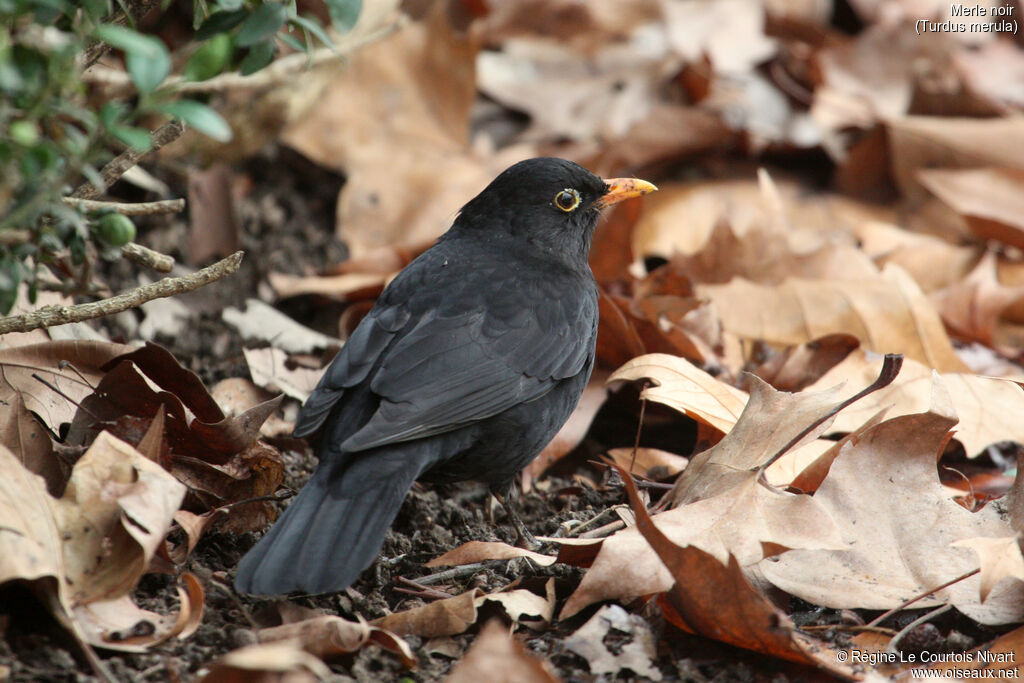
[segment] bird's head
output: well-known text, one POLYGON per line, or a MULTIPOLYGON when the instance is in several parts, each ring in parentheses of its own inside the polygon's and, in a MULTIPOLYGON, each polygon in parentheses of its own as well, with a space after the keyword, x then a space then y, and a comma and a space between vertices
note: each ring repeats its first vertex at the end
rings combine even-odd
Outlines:
POLYGON ((623 200, 649 193, 657 189, 652 183, 632 178, 602 179, 576 163, 558 158, 540 157, 516 163, 497 176, 482 192, 464 206, 456 226, 471 231, 503 231, 533 243, 543 249, 585 258, 602 209, 623 200))

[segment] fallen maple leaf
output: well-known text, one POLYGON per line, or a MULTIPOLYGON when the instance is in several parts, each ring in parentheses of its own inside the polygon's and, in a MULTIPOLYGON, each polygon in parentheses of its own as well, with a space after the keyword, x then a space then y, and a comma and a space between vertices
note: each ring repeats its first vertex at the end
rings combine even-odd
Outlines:
MULTIPOLYGON (((1024 424, 1016 417, 1024 411, 1024 391, 1016 382, 966 373, 942 373, 942 380, 949 390, 954 410, 959 420, 954 438, 963 444, 968 457, 977 457, 991 444, 1006 440, 1024 443, 1024 424)), ((841 412, 836 418, 832 428, 838 433, 848 433, 857 429, 881 409, 887 409, 890 417, 927 411, 932 399, 932 371, 921 363, 906 359, 899 375, 892 385, 876 392, 841 412)), ((807 389, 818 390, 841 383, 860 385, 869 381, 878 374, 883 359, 858 348, 807 389)))
POLYGON ((845 333, 857 337, 865 348, 880 353, 901 353, 943 372, 966 371, 966 366, 957 356, 935 309, 910 277, 897 266, 889 264, 880 276, 872 279, 832 281, 791 278, 779 286, 761 286, 742 279, 735 279, 727 285, 700 285, 697 291, 712 300, 718 308, 725 329, 745 338, 786 345, 803 343, 832 333, 845 333))
POLYGON ((506 629, 496 620, 492 620, 483 627, 471 647, 455 667, 445 683, 478 683, 482 681, 497 683, 558 683, 558 679, 551 671, 550 665, 528 653, 523 646, 511 638, 506 629))
MULTIPOLYGON (((792 550, 759 563, 763 576, 781 589, 816 604, 839 608, 890 609, 979 567, 974 552, 951 546, 955 541, 978 537, 1000 538, 1012 535, 1012 530, 990 504, 973 514, 949 498, 939 482, 935 462, 957 421, 949 396, 940 379, 933 382, 932 405, 928 412, 891 418, 868 430, 844 446, 813 498, 837 524, 849 548, 840 551, 811 548, 792 550)), ((979 576, 957 582, 916 603, 919 608, 950 602, 973 620, 988 624, 1011 623, 1024 619, 1024 583, 999 583, 981 604, 979 576)))
POLYGON ((620 468, 631 506, 637 517, 637 530, 649 544, 672 577, 672 588, 660 601, 666 620, 682 629, 744 648, 823 669, 845 678, 855 678, 836 651, 797 632, 788 618, 750 585, 735 557, 730 554, 724 562, 695 546, 681 546, 671 541, 659 528, 644 506, 632 478, 620 468))

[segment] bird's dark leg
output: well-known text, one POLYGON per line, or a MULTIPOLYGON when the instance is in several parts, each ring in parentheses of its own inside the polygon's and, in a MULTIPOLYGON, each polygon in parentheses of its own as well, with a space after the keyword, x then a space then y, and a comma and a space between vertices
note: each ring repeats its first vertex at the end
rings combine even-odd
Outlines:
POLYGON ((505 509, 510 520, 517 533, 518 539, 517 544, 532 550, 538 549, 541 545, 526 527, 520 518, 513 503, 517 495, 515 481, 504 484, 490 485, 490 492, 505 509))

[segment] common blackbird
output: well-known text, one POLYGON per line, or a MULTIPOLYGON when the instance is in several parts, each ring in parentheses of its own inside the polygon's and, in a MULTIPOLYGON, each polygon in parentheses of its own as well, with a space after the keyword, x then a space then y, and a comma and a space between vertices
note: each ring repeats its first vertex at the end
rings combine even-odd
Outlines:
MULTIPOLYGON (((410 486, 416 481, 451 482, 471 479, 488 483, 501 501, 510 492, 515 476, 553 438, 577 404, 593 368, 598 321, 597 287, 587 261, 592 235, 602 207, 656 190, 652 184, 636 179, 603 180, 575 163, 557 158, 536 158, 512 165, 462 208, 449 231, 394 278, 342 348, 301 410, 293 433, 300 437, 318 435, 319 467, 280 519, 240 563, 235 584, 243 593, 330 592, 345 589, 373 562, 410 486)), ((526 529, 505 503, 521 535, 526 529)))

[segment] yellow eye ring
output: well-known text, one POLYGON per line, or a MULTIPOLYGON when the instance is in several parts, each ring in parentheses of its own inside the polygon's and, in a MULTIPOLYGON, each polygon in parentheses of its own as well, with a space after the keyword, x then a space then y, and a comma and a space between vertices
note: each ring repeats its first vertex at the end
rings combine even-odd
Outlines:
POLYGON ((556 207, 565 212, 569 212, 575 210, 581 201, 581 196, 577 190, 567 188, 557 193, 554 199, 554 203, 556 207))

